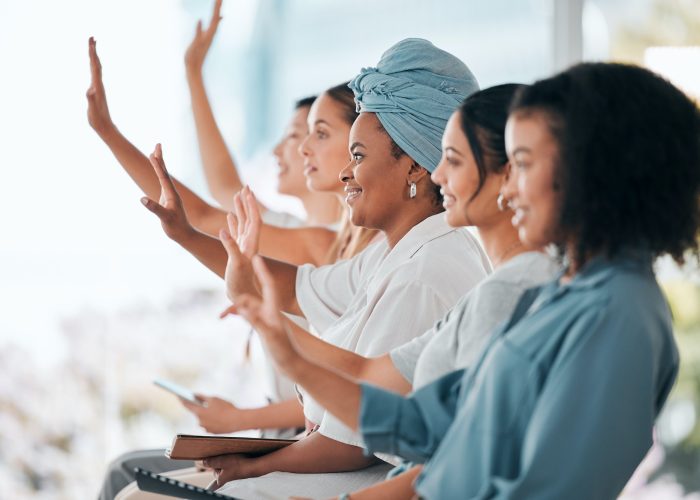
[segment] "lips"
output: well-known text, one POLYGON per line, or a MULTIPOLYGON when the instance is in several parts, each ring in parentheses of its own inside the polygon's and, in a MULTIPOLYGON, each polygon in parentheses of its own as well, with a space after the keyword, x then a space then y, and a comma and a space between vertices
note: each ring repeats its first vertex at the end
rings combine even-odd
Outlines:
POLYGON ((315 166, 311 165, 307 165, 304 170, 304 175, 307 176, 311 175, 317 171, 318 170, 315 166))
POLYGON ((523 220, 524 219, 526 214, 526 210, 520 207, 514 209, 514 214, 511 220, 511 224, 516 227, 522 224, 523 220))
POLYGON ((344 189, 346 195, 345 199, 346 203, 350 204, 356 200, 362 193, 362 189, 358 187, 352 186, 348 186, 346 185, 344 189))
POLYGON ((456 199, 453 195, 449 194, 443 189, 440 190, 441 194, 443 198, 443 206, 445 209, 449 209, 456 201, 456 199))

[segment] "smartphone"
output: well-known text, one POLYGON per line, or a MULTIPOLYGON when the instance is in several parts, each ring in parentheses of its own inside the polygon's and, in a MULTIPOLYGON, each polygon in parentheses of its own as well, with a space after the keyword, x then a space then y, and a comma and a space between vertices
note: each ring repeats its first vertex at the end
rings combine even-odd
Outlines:
POLYGON ((170 381, 165 380, 161 379, 155 379, 153 383, 163 389, 193 404, 201 406, 205 406, 204 402, 196 398, 196 397, 192 391, 170 381))

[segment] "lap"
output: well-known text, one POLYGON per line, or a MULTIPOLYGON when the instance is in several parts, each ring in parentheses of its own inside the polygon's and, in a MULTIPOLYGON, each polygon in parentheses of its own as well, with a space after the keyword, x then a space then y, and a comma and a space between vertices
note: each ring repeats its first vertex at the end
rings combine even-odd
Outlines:
POLYGON ((260 500, 285 499, 291 496, 297 496, 313 498, 326 498, 331 497, 365 488, 384 480, 387 474, 394 466, 384 463, 379 464, 357 471, 333 473, 301 474, 282 472, 274 472, 261 477, 232 481, 217 490, 218 493, 232 496, 247 500, 260 500))

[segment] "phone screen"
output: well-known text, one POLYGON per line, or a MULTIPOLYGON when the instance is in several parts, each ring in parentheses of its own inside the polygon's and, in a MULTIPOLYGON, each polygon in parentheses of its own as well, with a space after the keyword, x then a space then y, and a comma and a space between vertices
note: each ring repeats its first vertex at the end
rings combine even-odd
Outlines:
POLYGON ((203 402, 197 399, 192 391, 172 382, 166 380, 160 379, 155 379, 153 382, 154 384, 171 393, 191 403, 199 405, 204 406, 203 402))

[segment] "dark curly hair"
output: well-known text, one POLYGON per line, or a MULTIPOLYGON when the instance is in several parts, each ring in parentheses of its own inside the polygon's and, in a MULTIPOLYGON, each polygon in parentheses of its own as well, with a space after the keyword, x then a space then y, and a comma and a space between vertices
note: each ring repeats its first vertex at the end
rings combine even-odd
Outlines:
POLYGON ((554 189, 561 189, 562 205, 557 229, 558 243, 567 245, 567 256, 576 267, 581 267, 590 256, 601 254, 613 257, 625 248, 645 248, 655 256, 668 253, 679 263, 683 263, 688 251, 699 258, 698 237, 700 226, 700 113, 691 100, 669 82, 645 69, 630 65, 603 63, 578 64, 564 72, 519 90, 511 106, 511 113, 516 116, 542 112, 558 147, 557 172, 554 189))
POLYGON ((477 188, 471 197, 472 201, 479 194, 489 174, 497 174, 502 173, 508 161, 505 145, 505 128, 508 116, 509 105, 518 89, 525 85, 508 83, 495 86, 476 92, 465 99, 459 109, 460 117, 460 124, 471 149, 478 170, 479 182, 477 188))

